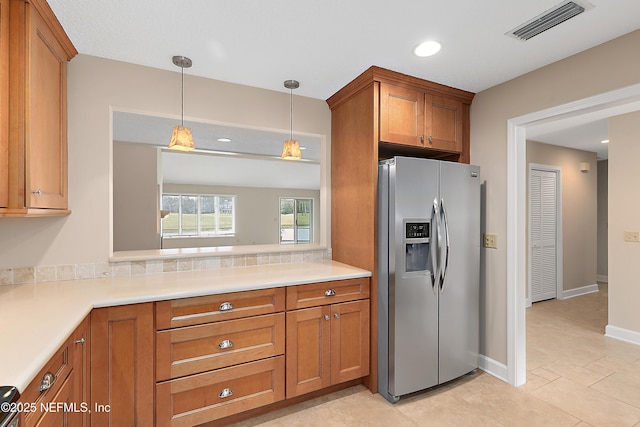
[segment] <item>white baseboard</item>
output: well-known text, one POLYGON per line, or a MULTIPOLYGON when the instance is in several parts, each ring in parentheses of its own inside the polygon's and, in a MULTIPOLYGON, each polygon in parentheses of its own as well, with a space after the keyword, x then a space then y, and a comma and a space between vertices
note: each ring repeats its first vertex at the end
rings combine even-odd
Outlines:
POLYGON ((610 325, 607 325, 605 329, 605 336, 606 336, 637 345, 640 345, 640 332, 625 329, 610 325))
POLYGON ((597 284, 592 284, 594 285, 589 285, 578 288, 563 291, 562 298, 560 299, 566 299, 575 297, 592 293, 600 291, 597 284))
POLYGON ((508 373, 507 366, 488 357, 479 353, 478 360, 478 364, 480 369, 497 378, 507 383, 508 383, 508 373))
POLYGON ((608 283, 608 274, 607 276, 603 275, 597 275, 597 281, 599 282, 608 283))

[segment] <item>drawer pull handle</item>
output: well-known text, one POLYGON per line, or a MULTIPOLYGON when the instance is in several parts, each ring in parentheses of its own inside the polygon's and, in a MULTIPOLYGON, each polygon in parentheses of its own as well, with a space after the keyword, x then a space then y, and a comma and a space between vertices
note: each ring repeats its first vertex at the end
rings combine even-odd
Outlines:
POLYGON ((224 388, 218 395, 219 398, 225 398, 229 397, 233 395, 233 391, 229 388, 224 388))
POLYGON ((74 341, 74 344, 84 344, 85 342, 84 336, 79 339, 74 341))
POLYGON ((324 294, 326 295, 324 296, 334 296, 336 295, 336 291, 333 289, 329 289, 327 290, 326 290, 324 294))
POLYGON ((219 311, 229 311, 234 309, 233 304, 229 302, 223 302, 219 307, 219 311))
POLYGON ((56 379, 55 375, 50 372, 47 372, 43 377, 40 384, 39 389, 40 392, 43 392, 51 388, 54 383, 55 383, 56 379))
POLYGON ((219 343, 218 347, 221 349, 226 349, 231 348, 235 345, 234 344, 231 340, 226 339, 219 343))

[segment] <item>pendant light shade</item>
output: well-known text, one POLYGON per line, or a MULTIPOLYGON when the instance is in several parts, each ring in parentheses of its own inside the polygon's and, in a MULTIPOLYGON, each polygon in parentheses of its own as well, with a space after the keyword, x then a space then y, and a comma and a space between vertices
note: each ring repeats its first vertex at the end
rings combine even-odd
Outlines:
POLYGON ((290 138, 284 142, 283 147, 281 158, 289 160, 297 160, 302 158, 302 155, 298 141, 293 139, 292 134, 292 93, 293 89, 297 89, 299 86, 299 82, 295 80, 286 80, 284 83, 285 88, 290 89, 290 138))
POLYGON ((173 63, 181 68, 181 124, 174 127, 173 130, 171 140, 168 147, 180 151, 189 151, 195 149, 195 144, 193 138, 191 129, 184 126, 184 68, 188 68, 192 66, 192 60, 183 56, 174 56, 172 59, 173 63))
POLYGON ((168 147, 175 150, 184 151, 189 151, 195 149, 195 144, 193 138, 191 129, 180 125, 176 125, 173 129, 171 140, 168 147))
POLYGON ((288 160, 296 160, 302 158, 301 151, 299 145, 299 141, 290 139, 284 141, 283 149, 281 157, 288 160))

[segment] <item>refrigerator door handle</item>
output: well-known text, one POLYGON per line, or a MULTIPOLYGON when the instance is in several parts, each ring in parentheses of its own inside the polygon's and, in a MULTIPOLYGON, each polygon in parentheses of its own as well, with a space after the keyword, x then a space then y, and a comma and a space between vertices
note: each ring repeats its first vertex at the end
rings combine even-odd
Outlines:
POLYGON ((440 208, 441 210, 442 222, 444 229, 444 239, 445 243, 443 247, 445 254, 443 258, 443 264, 441 267, 440 291, 443 292, 444 284, 448 267, 450 250, 449 228, 448 225, 448 217, 446 211, 444 199, 441 199, 440 208))
POLYGON ((441 273, 439 267, 438 256, 439 250, 438 245, 439 241, 438 236, 439 232, 438 221, 438 216, 439 208, 437 199, 434 198, 432 210, 430 228, 430 234, 431 238, 430 241, 431 271, 432 290, 436 293, 436 282, 439 278, 441 273))

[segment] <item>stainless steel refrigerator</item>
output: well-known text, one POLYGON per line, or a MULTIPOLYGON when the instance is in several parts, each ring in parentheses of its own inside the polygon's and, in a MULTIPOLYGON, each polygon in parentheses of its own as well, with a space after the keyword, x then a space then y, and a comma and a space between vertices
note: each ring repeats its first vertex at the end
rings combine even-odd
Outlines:
POLYGON ((447 382, 472 371, 478 367, 479 317, 480 190, 479 167, 459 163, 404 157, 396 157, 379 163, 379 186, 378 359, 379 391, 389 402, 397 402, 399 397, 447 382))

